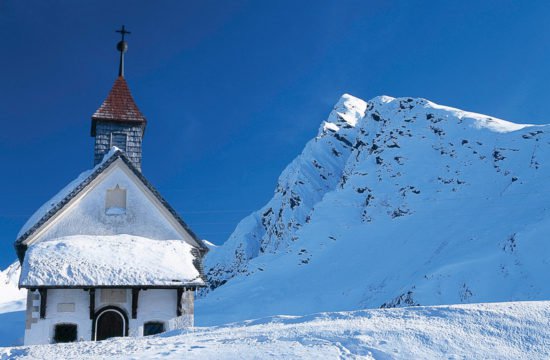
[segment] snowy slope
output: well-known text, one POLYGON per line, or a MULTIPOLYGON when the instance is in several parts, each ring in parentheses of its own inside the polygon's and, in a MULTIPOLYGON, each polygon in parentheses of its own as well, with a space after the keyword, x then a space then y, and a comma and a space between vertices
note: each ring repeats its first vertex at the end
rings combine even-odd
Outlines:
POLYGON ((18 289, 19 276, 21 271, 19 262, 17 261, 0 273, 0 314, 10 312, 24 310, 26 299, 26 289, 18 289))
POLYGON ((546 359, 550 357, 550 326, 550 302, 526 302, 522 303, 510 303, 370 310, 336 313, 323 313, 301 317, 279 316, 209 328, 198 328, 190 332, 178 331, 145 338, 121 338, 98 342, 92 342, 12 348, 0 348, 0 359, 160 359, 180 359, 184 358, 203 359, 465 359, 546 359))
POLYGON ((26 305, 26 289, 19 290, 17 285, 19 280, 20 271, 20 263, 17 261, 0 273, 0 346, 21 345, 24 331, 24 315, 23 311, 26 305))
POLYGON ((550 154, 549 126, 523 125, 435 104, 424 99, 379 97, 366 102, 345 94, 301 154, 282 172, 272 200, 261 209, 243 220, 225 244, 211 251, 206 260, 206 267, 214 290, 198 301, 196 319, 199 324, 215 324, 277 314, 305 314, 313 312, 350 310, 366 308, 482 302, 550 299, 547 273, 550 262, 550 215, 548 208, 550 169, 546 164, 550 154))
POLYGON ((333 191, 342 175, 343 168, 353 149, 349 146, 355 135, 355 127, 358 121, 364 117, 367 105, 364 101, 345 94, 331 112, 327 121, 322 123, 318 137, 308 143, 302 154, 293 161, 283 172, 279 180, 273 199, 264 207, 241 221, 232 235, 222 248, 212 250, 207 257, 205 265, 209 272, 209 281, 212 287, 217 287, 238 273, 248 273, 248 261, 264 253, 276 253, 284 249, 295 240, 295 233, 307 220, 314 207, 326 193, 333 191))

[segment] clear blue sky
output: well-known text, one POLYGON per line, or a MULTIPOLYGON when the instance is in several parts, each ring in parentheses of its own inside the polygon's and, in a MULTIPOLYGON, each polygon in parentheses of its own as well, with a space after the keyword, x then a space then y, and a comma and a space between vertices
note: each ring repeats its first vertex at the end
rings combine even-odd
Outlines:
POLYGON ((341 94, 346 92, 365 99, 380 95, 424 97, 433 101, 518 122, 550 123, 550 2, 546 1, 234 1, 49 1, 0 1, 0 34, 2 46, 0 60, 0 164, 0 267, 16 259, 12 244, 19 228, 37 208, 93 162, 93 140, 90 136, 90 117, 109 92, 117 72, 116 29, 125 24, 130 32, 125 74, 138 105, 149 121, 144 144, 143 172, 201 237, 222 244, 240 219, 269 201, 279 174, 313 136, 341 94))

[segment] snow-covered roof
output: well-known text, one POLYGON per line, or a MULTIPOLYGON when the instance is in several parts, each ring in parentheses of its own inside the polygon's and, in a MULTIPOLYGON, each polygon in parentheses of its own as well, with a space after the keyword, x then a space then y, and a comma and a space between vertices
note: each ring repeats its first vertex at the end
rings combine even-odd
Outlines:
POLYGON ((205 286, 205 282, 201 274, 200 263, 200 255, 197 250, 183 240, 154 240, 132 235, 91 236, 87 235, 76 235, 35 243, 27 251, 22 267, 20 287, 89 287, 114 286, 131 287, 136 286, 159 287, 205 286))
POLYGON ((124 162, 161 203, 171 214, 176 220, 191 236, 200 247, 201 251, 207 252, 208 248, 193 232, 177 213, 143 175, 137 170, 120 149, 112 147, 110 151, 104 156, 103 160, 92 169, 82 173, 52 198, 44 204, 31 216, 18 233, 15 245, 17 249, 19 258, 22 261, 26 249, 25 240, 68 204, 72 199, 82 191, 117 159, 121 158, 124 162))

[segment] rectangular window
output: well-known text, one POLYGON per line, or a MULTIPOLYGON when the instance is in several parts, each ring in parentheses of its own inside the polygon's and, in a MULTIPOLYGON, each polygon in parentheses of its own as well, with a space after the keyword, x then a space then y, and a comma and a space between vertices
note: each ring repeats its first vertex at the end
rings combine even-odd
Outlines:
POLYGON ((144 325, 143 335, 145 336, 158 334, 164 332, 164 323, 162 322, 150 321, 152 322, 146 322, 144 325))
POLYGON ((60 343, 73 342, 77 340, 77 324, 56 324, 54 330, 54 343, 60 343))
POLYGON ((111 136, 111 147, 115 146, 122 150, 122 151, 126 152, 127 144, 127 135, 123 133, 112 133, 111 136))

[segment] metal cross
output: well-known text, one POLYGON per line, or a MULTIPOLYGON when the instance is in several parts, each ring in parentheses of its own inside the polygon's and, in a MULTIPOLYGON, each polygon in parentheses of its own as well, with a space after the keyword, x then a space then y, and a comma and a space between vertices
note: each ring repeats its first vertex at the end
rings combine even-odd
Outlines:
POLYGON ((123 27, 119 30, 116 30, 116 32, 121 34, 122 36, 122 40, 120 41, 124 41, 124 38, 125 34, 131 34, 131 32, 127 31, 126 30, 124 25, 121 26, 123 27))
POLYGON ((123 24, 121 30, 116 30, 116 32, 121 34, 122 36, 122 40, 118 42, 117 46, 117 50, 120 52, 119 69, 119 74, 118 72, 119 77, 124 77, 124 53, 127 51, 128 47, 127 43, 123 40, 126 34, 130 34, 130 32, 126 30, 124 25, 123 24))

